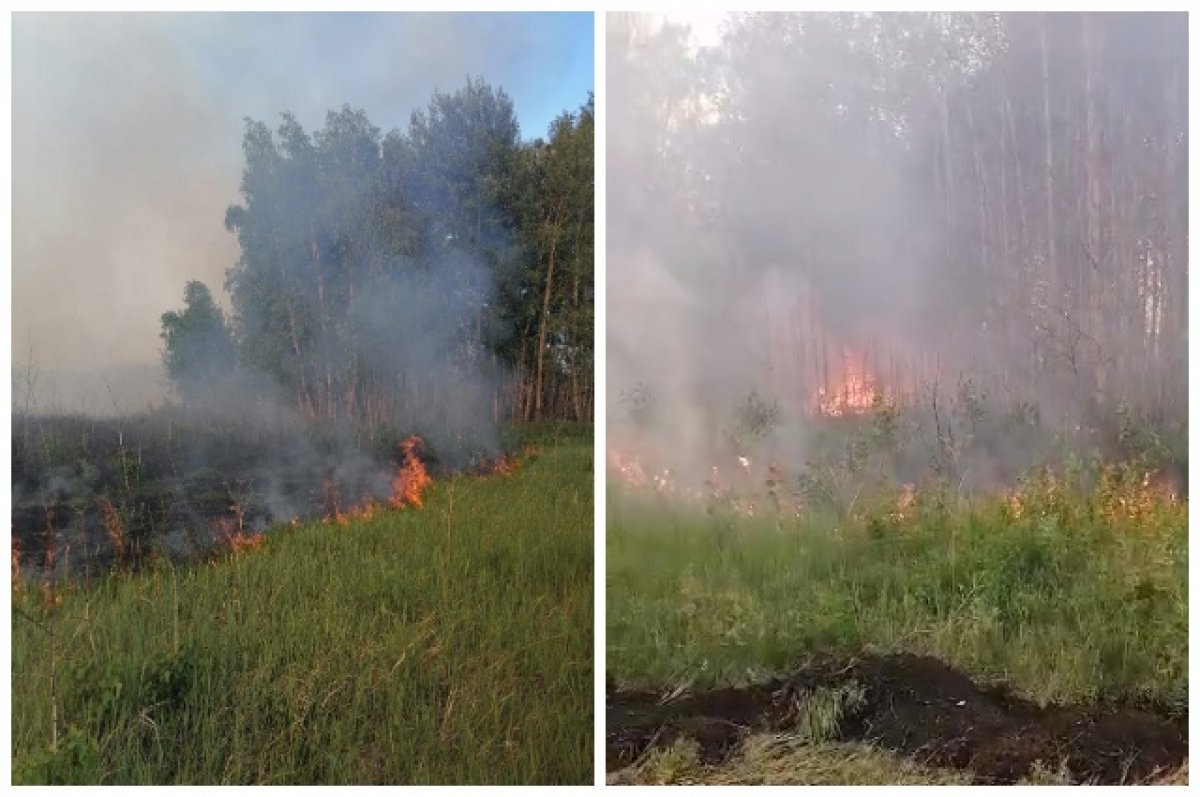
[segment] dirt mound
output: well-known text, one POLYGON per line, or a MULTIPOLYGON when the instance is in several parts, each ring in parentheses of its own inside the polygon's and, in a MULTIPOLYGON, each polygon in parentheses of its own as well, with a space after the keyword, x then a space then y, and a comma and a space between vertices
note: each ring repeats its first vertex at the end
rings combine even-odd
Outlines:
POLYGON ((795 731, 820 695, 842 695, 837 712, 830 716, 833 727, 827 729, 828 740, 861 741, 905 755, 925 765, 969 770, 980 783, 1012 783, 1031 773, 1038 764, 1053 770, 1064 767, 1074 781, 1112 784, 1140 782, 1187 759, 1187 718, 1147 708, 1127 706, 1055 706, 1042 708, 1013 695, 1001 686, 980 685, 935 658, 901 654, 823 662, 782 679, 741 688, 725 688, 666 697, 650 691, 609 691, 607 714, 607 758, 609 771, 629 765, 651 747, 666 745, 683 736, 696 740, 704 763, 718 763, 731 754, 751 731, 795 731))

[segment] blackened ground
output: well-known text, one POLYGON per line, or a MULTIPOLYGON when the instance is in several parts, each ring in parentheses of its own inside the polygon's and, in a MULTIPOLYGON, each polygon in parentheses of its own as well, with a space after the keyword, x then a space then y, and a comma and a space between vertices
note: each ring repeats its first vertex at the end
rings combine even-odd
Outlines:
MULTIPOLYGON (((290 521, 315 519, 345 511, 369 498, 382 501, 392 494, 392 480, 405 457, 400 444, 409 434, 382 432, 359 441, 350 431, 282 424, 235 423, 206 425, 170 409, 132 418, 109 419, 68 416, 13 416, 11 533, 23 578, 86 578, 106 572, 119 557, 106 524, 107 506, 120 521, 124 564, 134 567, 158 554, 182 561, 203 556, 219 544, 226 529, 256 533, 290 521)), ((415 453, 434 476, 450 472, 450 464, 422 444, 415 453)), ((480 451, 476 459, 454 465, 458 470, 486 469, 500 452, 480 451)))
POLYGON ((980 685, 935 658, 905 654, 823 662, 776 681, 740 688, 722 688, 686 694, 670 700, 657 692, 609 690, 607 704, 607 759, 609 772, 631 764, 652 746, 664 746, 683 736, 697 741, 704 763, 719 763, 735 752, 745 736, 754 731, 784 731, 794 727, 809 698, 819 691, 851 687, 863 696, 845 709, 831 740, 861 741, 905 755, 924 765, 969 770, 978 783, 1010 784, 1029 774, 1038 763, 1055 770, 1062 764, 1075 781, 1111 784, 1140 782, 1164 770, 1176 768, 1187 758, 1187 716, 1149 707, 1119 706, 1054 706, 1042 708, 1015 696, 1002 687, 980 685))

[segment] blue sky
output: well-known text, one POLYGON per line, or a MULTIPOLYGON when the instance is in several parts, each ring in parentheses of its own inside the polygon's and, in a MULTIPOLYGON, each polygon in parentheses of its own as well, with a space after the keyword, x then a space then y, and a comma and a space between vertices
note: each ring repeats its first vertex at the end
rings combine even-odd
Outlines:
POLYGON ((60 14, 13 15, 13 351, 29 351, 42 368, 84 368, 102 364, 157 362, 160 313, 179 305, 186 280, 200 278, 221 295, 225 270, 237 259, 236 241, 223 227, 224 208, 238 200, 243 120, 247 116, 277 128, 280 111, 292 111, 309 131, 322 126, 326 112, 347 103, 363 110, 382 131, 406 127, 412 111, 427 105, 434 91, 453 92, 472 75, 510 93, 526 140, 544 136, 551 120, 565 110, 576 111, 593 86, 593 21, 590 13, 441 13, 326 13, 60 14))
POLYGON ((383 130, 406 126, 412 107, 424 105, 435 87, 447 92, 461 85, 468 74, 481 76, 513 96, 525 139, 542 135, 555 115, 579 105, 593 85, 593 37, 592 14, 454 13, 438 14, 373 13, 287 14, 178 14, 169 34, 216 86, 240 99, 249 115, 266 115, 278 111, 268 105, 275 98, 290 100, 289 108, 308 124, 316 124, 324 111, 346 102, 364 109, 383 130))

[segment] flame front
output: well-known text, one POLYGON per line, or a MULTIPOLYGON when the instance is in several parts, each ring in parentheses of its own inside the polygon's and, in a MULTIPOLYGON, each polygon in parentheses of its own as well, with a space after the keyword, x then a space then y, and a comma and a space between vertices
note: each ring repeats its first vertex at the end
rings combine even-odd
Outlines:
POLYGON ((820 386, 813 397, 813 407, 817 413, 832 417, 859 414, 869 411, 879 403, 894 403, 894 395, 871 376, 865 365, 865 357, 856 355, 847 349, 843 356, 844 367, 840 379, 832 380, 832 384, 820 386))
POLYGON ((404 460, 392 483, 393 491, 390 504, 395 510, 410 506, 420 508, 422 504, 422 494, 433 483, 417 453, 418 449, 424 445, 424 441, 418 436, 411 436, 400 445, 404 460))

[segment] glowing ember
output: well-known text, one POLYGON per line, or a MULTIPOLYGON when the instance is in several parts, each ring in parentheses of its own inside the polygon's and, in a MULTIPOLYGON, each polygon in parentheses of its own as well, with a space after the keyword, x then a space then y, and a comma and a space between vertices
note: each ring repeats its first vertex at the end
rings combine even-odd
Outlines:
POLYGON ((911 483, 904 483, 897 496, 896 505, 896 514, 898 518, 903 519, 914 508, 917 498, 917 493, 915 485, 911 483))
POLYGON ((104 519, 104 525, 117 557, 118 561, 125 561, 125 549, 123 529, 120 517, 111 501, 103 497, 98 500, 104 519))
POLYGON ((610 469, 627 488, 637 488, 642 486, 647 482, 645 474, 636 458, 628 458, 616 449, 610 448, 608 457, 610 469))
POLYGON ((496 460, 490 472, 492 475, 510 475, 516 471, 521 465, 521 459, 516 456, 501 454, 496 460))
POLYGON ((1181 484, 1181 480, 1164 470, 1147 471, 1143 476, 1142 485, 1146 490, 1159 496, 1168 503, 1175 503, 1179 501, 1181 493, 1186 493, 1186 485, 1181 484))
POLYGON ((16 535, 12 535, 12 542, 11 552, 12 564, 12 581, 13 589, 19 592, 21 591, 20 572, 21 555, 20 548, 20 540, 16 535))
POLYGON ((765 467, 757 466, 746 456, 734 455, 725 471, 716 465, 710 467, 708 477, 700 481, 690 483, 673 469, 652 467, 643 464, 642 460, 610 447, 608 455, 609 477, 627 491, 654 494, 666 500, 705 505, 710 513, 720 511, 753 518, 767 508, 780 515, 798 515, 800 505, 798 496, 787 488, 784 474, 778 463, 770 462, 765 467))
POLYGON ((421 437, 413 436, 403 442, 400 447, 403 454, 404 460, 393 482, 393 493, 389 503, 394 508, 399 509, 407 506, 422 507, 422 493, 433 483, 417 453, 418 449, 425 444, 421 437))

